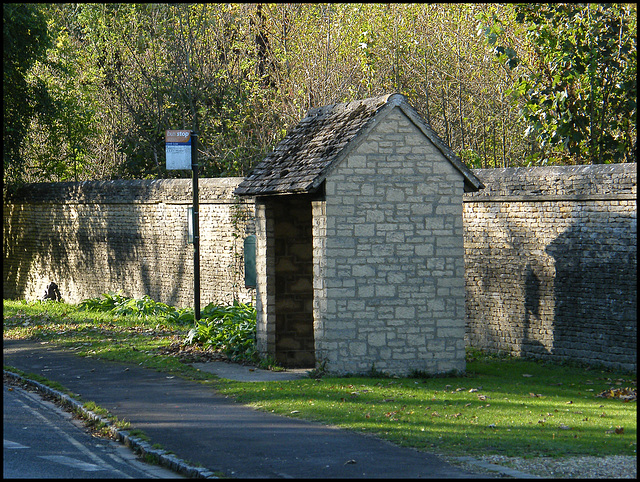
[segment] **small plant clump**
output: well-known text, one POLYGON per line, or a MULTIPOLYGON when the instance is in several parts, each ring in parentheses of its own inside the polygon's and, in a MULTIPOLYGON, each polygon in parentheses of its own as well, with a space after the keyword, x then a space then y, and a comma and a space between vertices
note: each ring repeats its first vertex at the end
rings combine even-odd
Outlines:
POLYGON ((80 310, 106 312, 114 315, 123 316, 129 315, 140 317, 160 316, 164 317, 169 321, 179 325, 195 324, 184 340, 185 344, 199 344, 206 348, 212 348, 223 353, 231 360, 235 362, 247 362, 260 364, 265 362, 260 359, 256 346, 256 310, 251 304, 247 304, 236 301, 230 306, 221 306, 214 303, 208 304, 201 312, 201 318, 196 324, 193 310, 189 308, 179 309, 163 303, 155 301, 146 295, 141 299, 134 299, 121 294, 112 292, 104 294, 100 297, 83 300, 78 306, 80 310))
POLYGON ((201 313, 202 317, 190 331, 185 341, 186 344, 201 343, 205 348, 210 347, 221 351, 233 361, 240 361, 258 363, 260 359, 256 346, 256 310, 252 305, 234 301, 232 306, 219 306, 212 303, 206 306, 201 313))
POLYGON ((156 301, 147 295, 145 295, 140 299, 136 299, 124 296, 121 292, 116 293, 111 292, 102 294, 102 297, 86 299, 81 302, 78 306, 80 310, 109 312, 108 313, 121 316, 130 315, 143 317, 164 315, 172 321, 187 322, 194 320, 193 311, 188 308, 184 309, 179 309, 161 302, 156 301))

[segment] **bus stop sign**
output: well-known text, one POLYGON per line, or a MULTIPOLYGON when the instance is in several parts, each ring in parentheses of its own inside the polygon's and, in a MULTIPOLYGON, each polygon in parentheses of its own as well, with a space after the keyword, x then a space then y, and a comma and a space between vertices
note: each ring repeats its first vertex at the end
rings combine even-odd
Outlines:
POLYGON ((166 144, 166 170, 188 170, 192 169, 191 150, 191 130, 166 130, 166 134, 165 138, 166 144))

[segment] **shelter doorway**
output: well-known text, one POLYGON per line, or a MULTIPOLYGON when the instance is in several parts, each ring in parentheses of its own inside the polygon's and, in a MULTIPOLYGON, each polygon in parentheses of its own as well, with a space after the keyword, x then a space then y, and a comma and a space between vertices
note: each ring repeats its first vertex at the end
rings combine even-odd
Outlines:
POLYGON ((311 195, 295 195, 275 197, 271 199, 274 225, 275 299, 275 359, 285 367, 315 368, 314 320, 313 313, 313 248, 311 195))

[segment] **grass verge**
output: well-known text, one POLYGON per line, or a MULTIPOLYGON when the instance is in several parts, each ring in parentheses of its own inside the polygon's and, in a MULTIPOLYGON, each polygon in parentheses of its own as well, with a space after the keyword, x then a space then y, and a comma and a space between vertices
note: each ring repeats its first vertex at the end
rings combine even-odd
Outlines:
POLYGON ((636 402, 617 398, 603 398, 598 395, 613 388, 636 387, 637 375, 632 373, 568 364, 543 363, 508 357, 487 356, 470 352, 465 376, 440 378, 329 377, 283 382, 247 383, 213 379, 211 375, 200 372, 174 358, 157 354, 157 348, 185 338, 190 327, 163 318, 151 316, 142 318, 78 310, 76 306, 50 302, 25 303, 4 300, 4 338, 32 338, 51 342, 84 355, 129 362, 199 381, 212 381, 217 390, 253 407, 279 414, 319 421, 363 433, 373 434, 397 444, 447 455, 497 455, 535 457, 582 455, 637 455, 637 421, 636 402))
POLYGON ((161 315, 157 316, 115 315, 99 311, 81 310, 75 305, 50 301, 34 302, 3 300, 3 338, 8 339, 33 339, 52 343, 75 353, 80 356, 90 356, 107 360, 135 364, 148 368, 193 379, 210 379, 210 376, 180 362, 177 358, 158 354, 159 349, 184 340, 192 325, 169 319, 161 315))
POLYGON ((273 383, 243 383, 220 381, 215 385, 218 390, 256 408, 281 414, 329 423, 358 432, 374 434, 400 445, 451 455, 497 455, 533 457, 549 457, 579 455, 636 455, 636 403, 596 397, 599 393, 612 387, 635 385, 635 375, 581 367, 548 364, 505 357, 501 359, 477 358, 468 362, 466 377, 420 379, 404 378, 329 378, 273 383))

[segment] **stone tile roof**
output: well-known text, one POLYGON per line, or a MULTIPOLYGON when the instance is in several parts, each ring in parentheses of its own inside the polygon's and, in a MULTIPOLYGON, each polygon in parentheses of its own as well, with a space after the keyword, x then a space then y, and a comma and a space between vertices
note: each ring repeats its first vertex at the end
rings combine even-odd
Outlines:
POLYGON ((401 108, 422 131, 426 136, 461 173, 465 180, 465 191, 476 191, 483 187, 482 183, 462 162, 408 103, 403 95, 397 94, 388 95, 312 109, 285 137, 266 158, 259 163, 240 184, 234 192, 238 195, 249 195, 256 196, 315 192, 326 177, 332 166, 339 162, 362 140, 375 124, 381 120, 395 107, 401 108))

